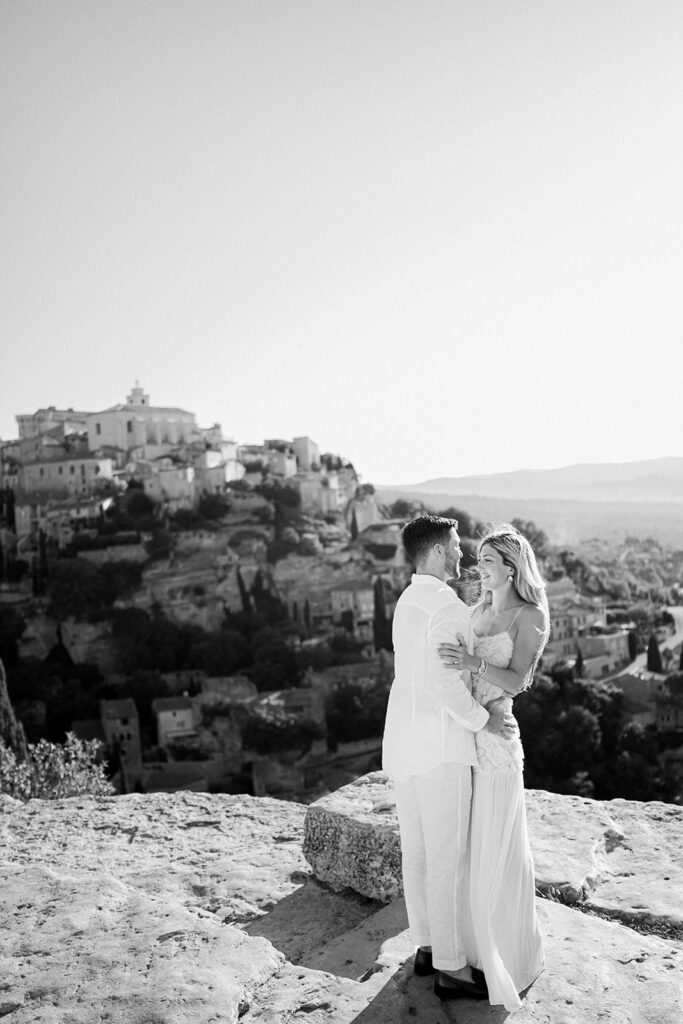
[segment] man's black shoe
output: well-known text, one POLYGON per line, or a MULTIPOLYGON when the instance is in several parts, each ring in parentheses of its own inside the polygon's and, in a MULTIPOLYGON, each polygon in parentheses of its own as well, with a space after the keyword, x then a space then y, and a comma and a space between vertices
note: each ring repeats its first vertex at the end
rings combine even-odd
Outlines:
POLYGON ((438 971, 434 985, 434 991, 438 998, 445 1000, 459 998, 486 999, 489 991, 484 983, 462 981, 438 971))
POLYGON ((435 970, 432 960, 432 955, 431 951, 418 948, 415 956, 414 967, 414 974, 421 976, 427 976, 433 974, 435 970))

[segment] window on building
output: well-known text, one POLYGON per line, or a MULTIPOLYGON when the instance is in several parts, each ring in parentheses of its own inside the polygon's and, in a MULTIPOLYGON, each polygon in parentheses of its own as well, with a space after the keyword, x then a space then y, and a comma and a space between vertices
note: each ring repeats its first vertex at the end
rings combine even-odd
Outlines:
POLYGON ((101 434, 101 425, 100 423, 96 423, 96 434, 101 434))
POLYGON ((85 464, 81 464, 80 466, 81 476, 85 478, 86 473, 86 469, 85 464))
POLYGON ((75 474, 75 467, 76 466, 72 465, 70 467, 70 474, 75 474))
POLYGON ((40 477, 43 477, 44 475, 44 470, 42 467, 39 469, 39 473, 40 477))
POLYGON ((58 469, 59 475, 63 475, 63 467, 60 465, 58 469))

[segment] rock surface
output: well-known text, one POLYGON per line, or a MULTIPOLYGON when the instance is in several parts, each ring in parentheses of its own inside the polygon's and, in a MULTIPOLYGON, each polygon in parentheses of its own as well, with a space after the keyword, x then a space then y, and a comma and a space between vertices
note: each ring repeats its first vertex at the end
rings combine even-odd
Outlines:
MULTIPOLYGON (((527 791, 527 815, 539 893, 562 903, 579 906, 625 922, 644 931, 683 938, 683 809, 674 805, 616 800, 603 802, 539 791, 527 791)), ((317 877, 336 889, 347 887, 378 900, 391 900, 401 892, 399 836, 390 785, 382 772, 374 772, 311 804, 305 823, 304 852, 317 877)))
MULTIPOLYGON (((438 1024, 448 1021, 501 1023, 509 1016, 502 1009, 465 1000, 442 1005, 431 992, 431 978, 415 978, 402 898, 387 903, 347 889, 338 891, 312 877, 302 853, 306 807, 265 798, 178 793, 20 803, 0 796, 0 1020, 13 1024, 294 1024, 438 1024)), ((535 855, 550 894, 578 897, 574 907, 539 897, 539 911, 546 936, 546 968, 513 1017, 520 1024, 677 1024, 683 1017, 681 982, 683 950, 674 933, 680 918, 680 881, 681 811, 664 804, 601 803, 529 792, 529 819, 535 855), (597 915, 635 914, 640 932, 597 915)), ((348 818, 348 834, 366 835, 355 851, 374 850, 373 868, 386 880, 377 888, 387 900, 390 873, 381 848, 396 842, 392 811, 373 811, 373 804, 387 798, 385 781, 377 772, 308 809, 309 824, 324 813, 348 818)), ((345 861, 354 857, 354 845, 347 843, 345 861)), ((371 879, 367 865, 353 875, 371 879)))

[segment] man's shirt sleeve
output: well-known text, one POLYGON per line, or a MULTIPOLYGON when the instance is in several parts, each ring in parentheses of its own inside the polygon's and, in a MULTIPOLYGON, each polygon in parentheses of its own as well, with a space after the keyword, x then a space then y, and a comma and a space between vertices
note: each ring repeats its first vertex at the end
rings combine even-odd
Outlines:
POLYGON ((457 633, 467 633, 468 624, 460 621, 457 608, 451 603, 436 611, 430 620, 428 634, 428 669, 430 688, 446 712, 465 727, 474 732, 478 731, 488 722, 489 714, 472 696, 466 683, 466 673, 447 666, 438 655, 438 646, 442 643, 457 643, 457 633))

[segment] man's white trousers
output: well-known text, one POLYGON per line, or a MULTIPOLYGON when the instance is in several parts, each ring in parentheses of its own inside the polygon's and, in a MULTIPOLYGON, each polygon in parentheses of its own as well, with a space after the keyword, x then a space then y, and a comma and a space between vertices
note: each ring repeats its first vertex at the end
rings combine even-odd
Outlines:
POLYGON ((465 935, 469 934, 469 903, 467 899, 469 828, 472 793, 472 770, 470 764, 444 763, 425 774, 393 782, 401 839, 403 884, 412 941, 419 946, 431 946, 433 965, 440 970, 456 970, 466 965, 465 935))

